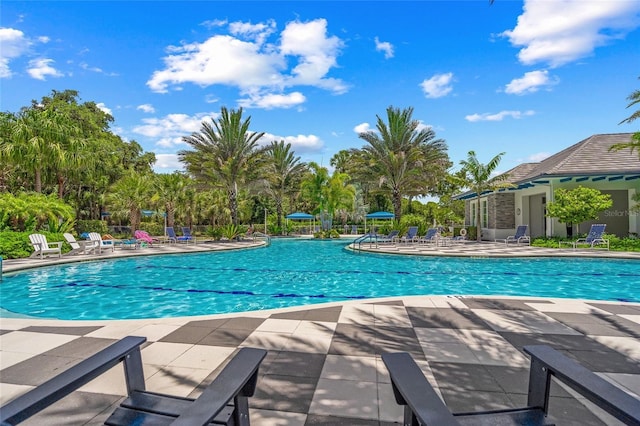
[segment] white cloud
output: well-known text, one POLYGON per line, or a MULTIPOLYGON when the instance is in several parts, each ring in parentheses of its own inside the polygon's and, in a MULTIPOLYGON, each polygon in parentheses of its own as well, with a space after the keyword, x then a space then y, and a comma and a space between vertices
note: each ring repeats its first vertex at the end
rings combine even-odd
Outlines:
POLYGON ((97 67, 90 67, 86 62, 85 64, 84 62, 79 64, 82 69, 99 73, 103 73, 104 72, 101 68, 97 67))
POLYGON ((154 92, 166 93, 170 85, 176 86, 185 83, 193 83, 204 87, 216 84, 222 84, 236 86, 243 90, 254 87, 273 85, 281 85, 283 79, 279 72, 285 65, 283 59, 275 53, 260 53, 258 45, 228 36, 217 36, 210 38, 203 43, 195 43, 173 48, 174 54, 164 58, 166 69, 155 71, 147 84, 154 92))
POLYGON ((344 43, 337 37, 327 35, 327 22, 323 18, 307 22, 291 21, 280 34, 278 45, 265 42, 276 30, 275 22, 271 21, 263 24, 253 24, 238 22, 229 24, 231 35, 215 35, 201 43, 197 42, 167 47, 168 55, 164 58, 165 68, 153 73, 147 84, 154 92, 164 93, 170 89, 179 90, 181 84, 190 83, 206 87, 217 84, 237 87, 246 104, 263 108, 283 107, 288 108, 306 99, 299 91, 288 94, 283 93, 285 89, 300 85, 318 87, 340 94, 348 91, 348 86, 339 79, 326 77, 330 70, 337 66, 337 58, 344 43))
POLYGON ((557 84, 559 80, 556 78, 550 79, 549 75, 547 70, 540 70, 536 71, 526 72, 523 77, 513 80, 505 86, 505 92, 509 94, 523 95, 525 94, 537 92, 540 87, 551 86, 557 84))
POLYGON ((354 132, 358 134, 367 132, 367 131, 371 130, 370 125, 370 124, 365 122, 355 126, 354 128, 354 132))
MULTIPOLYGON (((377 128, 371 128, 369 123, 364 122, 366 123, 357 124, 353 129, 353 131, 357 134, 365 133, 369 131, 373 131, 377 133, 379 133, 378 132, 377 128)), ((428 124, 426 124, 420 120, 416 128, 416 131, 419 132, 423 130, 424 129, 428 129, 433 128, 433 126, 428 124)))
POLYGON ((306 99, 302 93, 298 92, 294 92, 289 94, 276 94, 272 93, 262 94, 250 94, 249 98, 239 99, 238 105, 244 108, 261 108, 265 109, 282 108, 290 108, 304 103, 306 99))
POLYGON ((445 96, 451 92, 453 88, 451 84, 453 80, 453 73, 449 72, 449 73, 440 74, 436 74, 429 79, 425 79, 420 85, 427 98, 439 98, 445 96))
POLYGON ((29 61, 27 72, 33 78, 45 81, 47 76, 54 77, 62 77, 63 73, 54 68, 51 64, 55 62, 53 59, 44 58, 40 58, 29 61))
POLYGON ((425 124, 422 120, 419 120, 418 126, 416 127, 416 131, 419 132, 425 129, 432 129, 433 127, 433 126, 429 124, 425 124))
POLYGON ((97 103, 96 106, 102 111, 107 114, 112 115, 112 110, 109 108, 103 103, 97 103))
POLYGON ((79 64, 81 68, 87 71, 95 72, 101 74, 103 74, 109 76, 116 76, 119 74, 115 73, 111 72, 112 73, 106 72, 102 69, 101 68, 88 65, 85 61, 79 64))
POLYGON ((155 154, 156 158, 156 162, 154 165, 154 170, 159 173, 166 172, 171 172, 175 170, 184 170, 184 164, 179 161, 177 154, 155 154))
POLYGON ((233 22, 229 24, 230 33, 248 40, 254 40, 257 44, 262 45, 265 41, 276 29, 276 22, 270 19, 266 24, 264 23, 255 24, 240 22, 233 22))
POLYGON ((199 25, 204 26, 209 29, 217 27, 221 27, 227 25, 228 21, 226 20, 221 20, 215 19, 217 20, 209 20, 205 21, 199 25))
POLYGON ((394 47, 391 43, 387 42, 380 42, 378 37, 375 37, 376 52, 377 51, 379 51, 384 52, 385 58, 385 59, 389 59, 394 57, 394 47))
POLYGON ((530 155, 527 160, 529 162, 539 162, 551 156, 551 154, 547 152, 541 152, 530 155))
POLYGON ((298 63, 291 71, 292 78, 287 78, 287 85, 307 85, 320 87, 338 93, 344 93, 347 89, 346 85, 339 80, 325 77, 332 67, 337 66, 336 59, 344 43, 336 36, 327 37, 327 21, 323 19, 317 19, 313 21, 303 22, 296 21, 288 23, 281 34, 280 51, 281 55, 298 57, 298 63))
POLYGON ((502 121, 504 118, 509 117, 516 119, 520 119, 526 116, 531 116, 535 114, 535 111, 529 110, 524 112, 518 111, 503 111, 493 114, 489 113, 475 114, 465 116, 465 119, 470 122, 489 121, 502 121))
POLYGON ((522 47, 518 55, 520 62, 526 65, 542 62, 554 67, 560 66, 592 54, 595 48, 604 45, 617 38, 622 38, 628 32, 637 27, 639 22, 640 4, 637 0, 566 0, 560 1, 538 0, 525 0, 523 14, 519 16, 516 28, 505 31, 500 35, 507 37, 513 46, 522 47))
POLYGON ((142 104, 136 107, 137 110, 140 110, 146 113, 153 113, 155 112, 155 108, 150 104, 142 104))
POLYGON ((208 103, 215 103, 219 101, 219 98, 214 95, 210 94, 207 94, 205 97, 205 102, 208 103))
POLYGON ((156 140, 155 145, 168 148, 183 144, 182 139, 183 136, 189 136, 191 133, 199 131, 204 120, 217 119, 218 113, 205 112, 207 113, 198 113, 193 116, 189 116, 185 114, 169 114, 161 118, 146 118, 142 120, 143 124, 133 128, 134 133, 156 140))
POLYGON ((11 28, 0 28, 0 44, 2 48, 0 51, 0 78, 7 78, 11 77, 12 73, 9 67, 10 61, 26 53, 30 44, 22 31, 11 28))
POLYGON ((263 137, 261 138, 259 143, 262 145, 267 145, 274 141, 284 140, 285 144, 290 143, 293 151, 298 155, 302 154, 317 153, 322 151, 324 144, 322 140, 318 136, 314 135, 279 136, 268 133, 265 133, 263 137))

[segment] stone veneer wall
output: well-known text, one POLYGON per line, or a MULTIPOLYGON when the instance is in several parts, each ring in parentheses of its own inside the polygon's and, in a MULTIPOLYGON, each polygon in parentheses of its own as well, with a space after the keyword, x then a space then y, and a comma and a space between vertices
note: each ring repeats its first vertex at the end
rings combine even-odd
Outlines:
POLYGON ((488 199, 488 222, 490 229, 515 229, 515 194, 513 193, 498 192, 498 193, 489 194, 488 199))

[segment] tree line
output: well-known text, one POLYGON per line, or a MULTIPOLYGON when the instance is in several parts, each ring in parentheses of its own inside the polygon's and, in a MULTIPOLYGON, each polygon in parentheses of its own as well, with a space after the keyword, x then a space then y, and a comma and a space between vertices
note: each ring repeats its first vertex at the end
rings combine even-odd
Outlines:
POLYGON ((112 219, 129 223, 133 230, 140 224, 143 209, 151 209, 166 213, 168 226, 203 224, 217 226, 231 224, 262 222, 267 210, 277 229, 282 229, 284 216, 294 211, 302 211, 334 218, 345 223, 362 221, 366 212, 391 209, 399 221, 403 214, 419 213, 437 219, 462 220, 463 206, 451 200, 451 195, 460 190, 460 183, 448 171, 452 166, 445 141, 436 137, 434 130, 423 126, 413 116, 413 108, 388 107, 384 116, 376 116, 376 129, 358 134, 364 146, 340 151, 329 160, 334 172, 314 162, 305 163, 284 140, 265 141, 265 132, 251 130, 251 119, 241 108, 236 110, 222 107, 218 118, 204 119, 199 130, 182 138, 188 147, 177 154, 186 171, 164 174, 154 173, 155 154, 144 150, 135 140, 126 141, 112 131, 113 117, 100 109, 95 102, 81 102, 78 91, 55 91, 15 113, 0 112, 0 193, 19 194, 25 192, 49 195, 71 206, 76 220, 97 220, 107 210, 112 219), (427 207, 413 200, 423 196, 440 196, 441 202, 427 207))

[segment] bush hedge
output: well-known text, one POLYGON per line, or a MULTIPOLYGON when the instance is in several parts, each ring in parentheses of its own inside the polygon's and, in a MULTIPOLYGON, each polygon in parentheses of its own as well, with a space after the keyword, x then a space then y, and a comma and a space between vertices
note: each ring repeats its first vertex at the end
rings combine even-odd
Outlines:
MULTIPOLYGON (((30 256, 34 251, 28 236, 34 232, 16 232, 6 231, 4 232, 0 232, 0 255, 4 259, 11 259, 26 258, 30 256)), ((54 233, 43 231, 38 233, 40 233, 46 236, 48 242, 56 242, 61 241, 65 243, 62 246, 62 253, 65 253, 71 250, 71 248, 64 238, 63 233, 54 233)))

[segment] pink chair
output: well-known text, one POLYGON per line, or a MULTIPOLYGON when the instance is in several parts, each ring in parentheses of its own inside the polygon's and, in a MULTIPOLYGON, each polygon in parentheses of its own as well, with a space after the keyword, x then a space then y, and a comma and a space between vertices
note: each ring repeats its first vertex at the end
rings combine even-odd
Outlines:
POLYGON ((145 242, 151 245, 155 242, 153 238, 145 231, 141 230, 136 230, 134 233, 134 238, 139 241, 141 242, 145 242))

